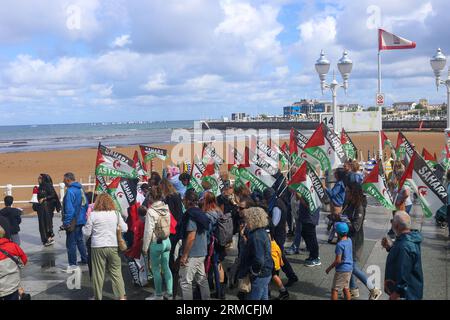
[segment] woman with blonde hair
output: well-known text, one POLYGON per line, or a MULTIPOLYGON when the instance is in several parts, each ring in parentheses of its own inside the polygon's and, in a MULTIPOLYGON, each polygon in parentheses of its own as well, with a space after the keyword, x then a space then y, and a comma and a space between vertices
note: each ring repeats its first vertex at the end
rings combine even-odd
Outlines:
POLYGON ((93 211, 90 214, 85 225, 82 230, 85 237, 91 237, 92 259, 92 277, 95 300, 101 300, 104 281, 106 270, 109 274, 112 282, 113 293, 120 300, 126 300, 124 283, 121 268, 121 259, 119 255, 117 232, 119 227, 123 233, 127 231, 127 225, 122 218, 120 213, 116 211, 115 205, 113 200, 107 193, 99 194, 95 202, 93 211))
POLYGON ((272 277, 272 272, 274 265, 271 253, 271 242, 268 234, 266 230, 269 224, 268 215, 264 209, 257 207, 253 207, 244 210, 244 214, 246 225, 249 231, 247 241, 242 258, 241 267, 239 273, 239 279, 244 279, 249 276, 251 283, 251 290, 247 298, 249 300, 268 300, 268 287, 272 277))

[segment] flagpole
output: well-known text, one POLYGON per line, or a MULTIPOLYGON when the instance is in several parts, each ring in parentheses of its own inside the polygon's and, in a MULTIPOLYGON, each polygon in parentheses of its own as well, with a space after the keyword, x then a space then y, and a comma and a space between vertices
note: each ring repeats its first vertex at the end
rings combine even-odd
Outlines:
MULTIPOLYGON (((380 118, 378 137, 379 151, 379 155, 383 166, 384 166, 383 151, 382 140, 381 140, 382 120, 382 105, 380 105, 378 110, 380 118)), ((381 51, 379 46, 378 51, 378 94, 381 94, 381 51)))

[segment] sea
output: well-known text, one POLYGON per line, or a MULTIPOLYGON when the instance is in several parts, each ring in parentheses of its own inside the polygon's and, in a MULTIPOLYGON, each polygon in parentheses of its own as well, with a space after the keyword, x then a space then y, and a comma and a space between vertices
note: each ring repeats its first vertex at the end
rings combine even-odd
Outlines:
MULTIPOLYGON (((99 143, 109 147, 121 147, 142 144, 146 145, 159 144, 172 144, 179 141, 172 141, 172 132, 176 129, 185 129, 192 133, 194 128, 195 120, 183 120, 179 121, 139 122, 109 123, 58 124, 46 125, 34 125, 0 126, 0 153, 8 153, 38 151, 63 150, 85 148, 93 148, 97 147, 99 143)), ((290 135, 286 132, 280 131, 280 137, 286 138, 290 135)), ((192 135, 194 142, 202 139, 192 135)))

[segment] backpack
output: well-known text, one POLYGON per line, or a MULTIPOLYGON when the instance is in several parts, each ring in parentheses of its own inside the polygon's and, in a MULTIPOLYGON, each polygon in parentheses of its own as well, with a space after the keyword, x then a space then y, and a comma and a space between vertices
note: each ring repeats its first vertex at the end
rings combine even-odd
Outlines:
POLYGON ((155 225, 154 233, 155 235, 158 240, 166 240, 170 235, 171 223, 170 214, 165 216, 157 214, 159 215, 159 216, 157 221, 155 225))
POLYGON ((227 212, 229 213, 225 213, 219 214, 219 216, 217 222, 216 233, 216 237, 219 245, 221 246, 225 246, 228 244, 232 242, 233 236, 233 229, 234 227, 233 220, 231 212, 227 212))

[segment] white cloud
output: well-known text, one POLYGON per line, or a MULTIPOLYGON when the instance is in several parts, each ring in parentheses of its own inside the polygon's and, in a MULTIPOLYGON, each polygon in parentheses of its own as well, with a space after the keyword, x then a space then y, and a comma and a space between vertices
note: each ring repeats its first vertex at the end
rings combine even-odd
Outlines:
POLYGON ((118 48, 122 48, 132 43, 132 42, 130 39, 130 35, 122 35, 118 37, 113 41, 112 47, 118 48))
POLYGON ((167 88, 166 77, 166 73, 164 72, 160 72, 150 77, 148 82, 147 83, 143 85, 143 89, 147 90, 148 91, 154 91, 161 90, 167 88))
POLYGON ((300 37, 303 42, 315 41, 319 41, 322 43, 333 42, 336 37, 336 22, 335 18, 331 16, 328 16, 324 18, 315 19, 311 19, 299 25, 298 30, 300 30, 300 37))

